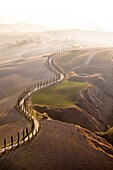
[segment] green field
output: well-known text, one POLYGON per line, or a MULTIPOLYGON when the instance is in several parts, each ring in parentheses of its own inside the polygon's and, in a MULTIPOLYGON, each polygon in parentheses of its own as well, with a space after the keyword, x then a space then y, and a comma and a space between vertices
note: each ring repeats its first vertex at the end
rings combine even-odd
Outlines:
POLYGON ((68 80, 64 80, 61 82, 57 83, 57 84, 46 87, 37 92, 32 96, 32 100, 33 106, 36 105, 43 105, 55 107, 66 107, 73 106, 78 96, 79 92, 85 88, 86 86, 87 88, 87 83, 83 82, 72 82, 68 80))

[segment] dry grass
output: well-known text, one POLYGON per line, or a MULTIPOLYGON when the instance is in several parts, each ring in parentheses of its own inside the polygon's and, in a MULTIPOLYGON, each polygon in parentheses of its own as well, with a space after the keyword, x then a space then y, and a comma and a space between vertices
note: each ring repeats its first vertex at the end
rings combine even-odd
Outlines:
POLYGON ((96 134, 104 138, 109 142, 112 144, 113 144, 113 127, 109 128, 106 132, 96 132, 96 134))
POLYGON ((69 52, 65 52, 65 53, 57 55, 54 61, 63 71, 67 73, 73 70, 77 73, 87 74, 102 73, 108 71, 108 69, 111 65, 111 61, 113 50, 113 49, 107 49, 101 48, 99 49, 92 49, 74 50, 69 52), (87 66, 85 65, 84 64, 84 63, 90 55, 92 57, 94 53, 94 58, 93 56, 91 60, 90 62, 87 66))
POLYGON ((71 51, 70 52, 66 52, 62 54, 57 55, 54 60, 54 61, 56 64, 57 65, 63 70, 66 72, 68 72, 72 71, 72 69, 83 63, 89 54, 90 55, 92 52, 92 50, 77 50, 79 49, 71 51))
POLYGON ((92 147, 93 147, 97 150, 102 152, 113 158, 113 146, 107 142, 107 141, 102 138, 99 137, 92 133, 88 130, 80 127, 81 126, 77 126, 78 129, 80 133, 84 135, 84 136, 92 147))

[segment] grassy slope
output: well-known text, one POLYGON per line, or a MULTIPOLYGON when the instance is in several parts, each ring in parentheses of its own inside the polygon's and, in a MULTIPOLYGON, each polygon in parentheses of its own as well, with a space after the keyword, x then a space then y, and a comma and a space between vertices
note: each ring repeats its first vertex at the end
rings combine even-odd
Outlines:
POLYGON ((63 71, 67 73, 73 70, 77 73, 79 72, 83 73, 87 73, 91 74, 99 72, 106 72, 108 70, 108 66, 110 66, 111 62, 112 54, 112 50, 110 49, 107 50, 103 48, 98 49, 94 48, 96 49, 92 49, 74 50, 63 53, 60 54, 56 56, 56 58, 54 60, 55 64, 59 66, 63 71), (90 56, 92 56, 94 54, 95 54, 95 55, 87 66, 81 66, 80 68, 76 68, 79 66, 90 56), (95 53, 97 50, 97 54, 96 55, 95 53))
POLYGON ((63 69, 66 73, 71 71, 71 70, 84 62, 88 55, 90 55, 92 52, 92 50, 79 50, 81 49, 77 50, 70 51, 57 55, 54 60, 55 64, 59 66, 59 69, 60 67, 62 71, 63 69))
POLYGON ((87 86, 87 83, 79 82, 71 82, 68 80, 63 80, 63 81, 55 85, 52 85, 41 90, 34 94, 32 98, 33 100, 33 104, 46 105, 54 107, 66 107, 73 106, 76 100, 78 94, 81 90, 87 86))

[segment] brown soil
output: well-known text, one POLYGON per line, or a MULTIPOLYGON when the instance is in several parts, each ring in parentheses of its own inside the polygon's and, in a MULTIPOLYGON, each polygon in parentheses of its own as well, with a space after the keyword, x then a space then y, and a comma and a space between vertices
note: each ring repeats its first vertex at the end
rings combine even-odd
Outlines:
MULTIPOLYGON (((113 164, 112 158, 107 154, 104 152, 100 150, 95 149, 87 140, 84 136, 79 130, 76 126, 64 123, 57 121, 49 121, 45 120, 41 123, 42 125, 41 132, 35 139, 28 143, 23 147, 21 147, 14 151, 9 153, 6 157, 5 154, 0 160, 0 169, 3 170, 20 170, 20 169, 24 170, 28 170, 28 169, 32 170, 36 169, 43 170, 53 170, 51 169, 58 170, 68 170, 66 169, 72 170, 76 169, 83 170, 85 169, 90 170, 104 169, 105 170, 112 170, 113 164)), ((112 150, 112 145, 110 148, 110 145, 106 142, 101 141, 101 143, 105 144, 107 146, 112 150)), ((90 133, 91 137, 95 139, 94 135, 90 133)))
POLYGON ((42 107, 43 106, 39 107, 41 106, 35 106, 34 109, 41 113, 42 113, 46 112, 51 119, 52 117, 52 119, 61 121, 73 124, 77 125, 76 124, 91 130, 94 131, 98 131, 103 129, 104 131, 105 127, 105 124, 103 124, 100 122, 86 111, 75 105, 76 106, 65 108, 55 108, 46 106, 42 107))
POLYGON ((47 59, 48 58, 41 58, 36 57, 36 58, 29 61, 23 62, 11 63, 11 62, 4 64, 0 67, 0 100, 0 147, 3 143, 4 136, 7 140, 7 144, 8 142, 9 144, 11 135, 13 135, 16 140, 17 140, 17 134, 18 132, 22 133, 23 129, 27 128, 25 127, 30 127, 30 123, 26 117, 21 114, 14 108, 16 104, 18 96, 22 92, 25 87, 33 83, 41 80, 45 80, 47 76, 48 78, 52 77, 53 73, 52 73, 46 68, 45 63, 47 59))

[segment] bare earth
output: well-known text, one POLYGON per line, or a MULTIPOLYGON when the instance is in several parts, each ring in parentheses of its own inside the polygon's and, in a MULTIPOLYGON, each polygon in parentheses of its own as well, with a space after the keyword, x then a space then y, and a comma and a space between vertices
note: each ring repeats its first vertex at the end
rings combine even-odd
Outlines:
POLYGON ((79 132, 77 127, 73 125, 68 124, 56 121, 47 121, 45 120, 41 122, 42 126, 40 134, 33 140, 25 145, 25 146, 18 149, 12 152, 11 152, 6 156, 4 155, 0 160, 1 170, 7 169, 8 170, 17 170, 24 169, 28 170, 28 169, 32 170, 36 169, 43 170, 45 169, 50 170, 54 169, 55 170, 68 170, 66 169, 72 170, 76 169, 83 170, 87 169, 88 170, 98 170, 96 169, 112 170, 113 164, 112 157, 110 157, 105 153, 101 151, 95 149, 86 139, 83 134, 79 132))

